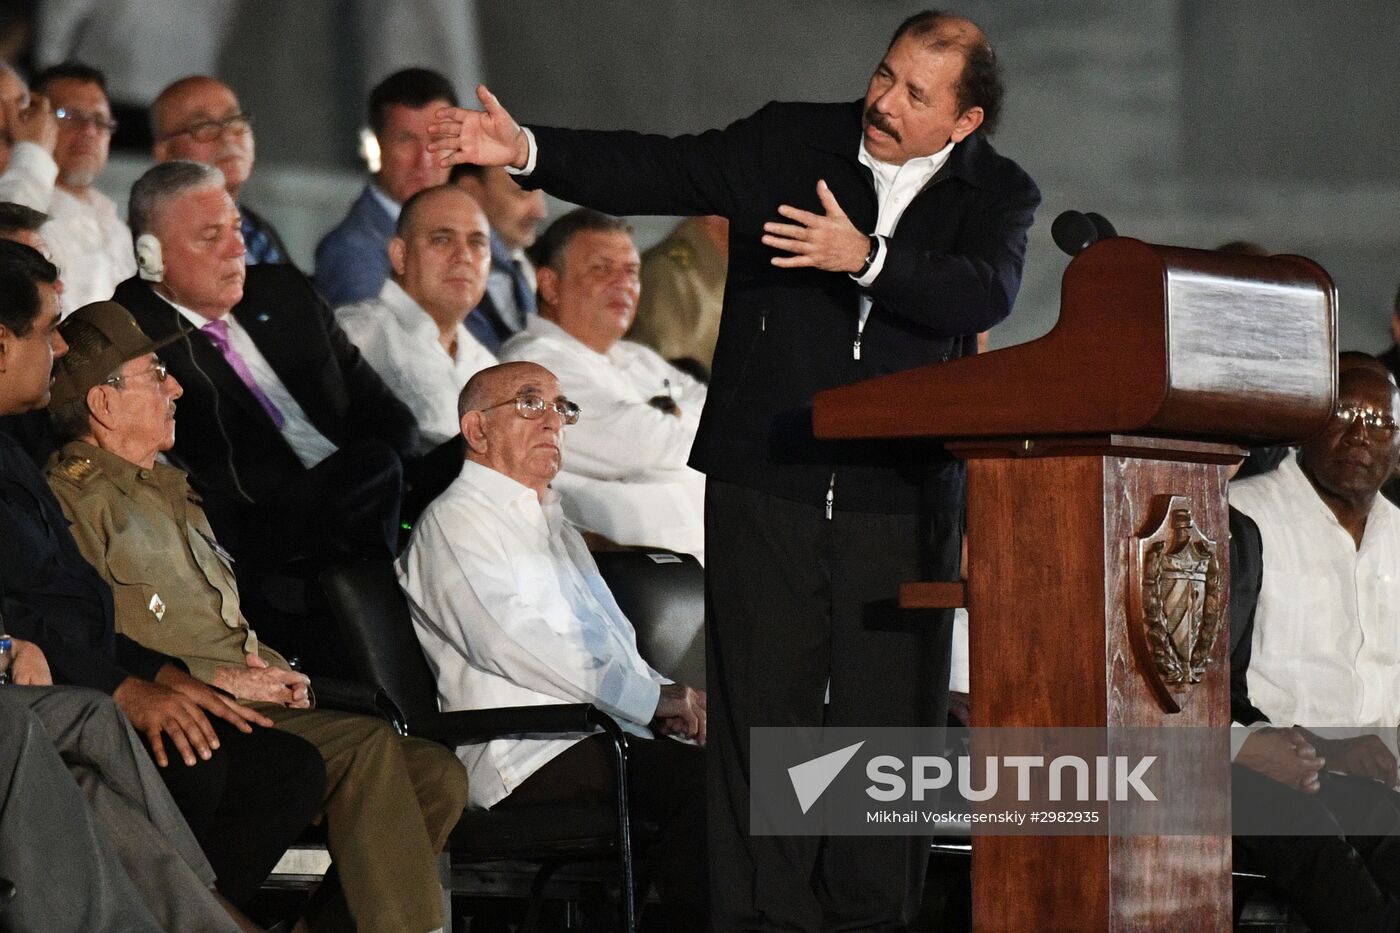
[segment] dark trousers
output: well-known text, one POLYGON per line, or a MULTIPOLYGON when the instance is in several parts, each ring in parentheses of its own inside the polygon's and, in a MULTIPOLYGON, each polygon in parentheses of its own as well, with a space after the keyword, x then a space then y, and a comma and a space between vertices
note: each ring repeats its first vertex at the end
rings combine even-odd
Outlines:
POLYGON ((321 754, 309 742, 280 730, 255 727, 251 734, 244 734, 223 720, 210 717, 221 744, 210 759, 187 767, 167 738, 166 749, 170 764, 160 771, 166 786, 216 873, 218 891, 236 906, 244 907, 288 847, 321 810, 326 778, 321 754))
MULTIPOLYGON (((658 824, 661 836, 649 863, 665 913, 659 928, 678 933, 708 931, 708 887, 705 851, 705 752, 701 748, 665 738, 651 740, 630 738, 628 759, 629 795, 632 811, 640 818, 658 824)), ((602 735, 580 741, 532 774, 494 808, 509 808, 576 800, 615 800, 611 746, 602 735)))
POLYGON ((749 835, 749 729, 756 726, 897 726, 942 724, 946 716, 952 618, 946 610, 900 611, 897 606, 898 585, 904 581, 957 579, 961 539, 961 514, 878 514, 836 511, 828 521, 822 506, 798 503, 710 479, 707 488, 707 670, 709 738, 709 852, 714 930, 900 930, 917 914, 927 861, 928 839, 895 837, 758 837, 749 835), (830 705, 822 703, 829 680, 830 705))
POLYGON ((1325 772, 1317 795, 1304 794, 1240 765, 1232 767, 1232 801, 1235 812, 1234 856, 1236 868, 1263 873, 1274 892, 1294 906, 1314 933, 1362 933, 1400 930, 1400 795, 1369 779, 1325 772), (1252 836, 1241 833, 1265 824, 1274 832, 1292 830, 1309 835, 1252 836))

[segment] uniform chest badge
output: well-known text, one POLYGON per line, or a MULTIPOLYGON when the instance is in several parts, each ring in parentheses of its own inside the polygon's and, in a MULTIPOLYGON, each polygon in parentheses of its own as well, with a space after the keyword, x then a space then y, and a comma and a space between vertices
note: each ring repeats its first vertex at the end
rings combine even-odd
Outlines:
POLYGON ((161 599, 158 594, 154 594, 151 599, 149 605, 149 609, 158 621, 162 621, 166 609, 166 605, 161 599))

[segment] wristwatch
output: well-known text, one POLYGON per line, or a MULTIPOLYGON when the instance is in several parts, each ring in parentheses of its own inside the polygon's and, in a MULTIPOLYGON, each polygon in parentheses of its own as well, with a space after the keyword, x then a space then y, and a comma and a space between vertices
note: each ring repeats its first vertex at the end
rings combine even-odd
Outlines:
POLYGON ((870 247, 863 264, 859 270, 853 276, 858 279, 866 275, 870 269, 879 251, 880 241, 878 237, 874 235, 869 235, 870 247))

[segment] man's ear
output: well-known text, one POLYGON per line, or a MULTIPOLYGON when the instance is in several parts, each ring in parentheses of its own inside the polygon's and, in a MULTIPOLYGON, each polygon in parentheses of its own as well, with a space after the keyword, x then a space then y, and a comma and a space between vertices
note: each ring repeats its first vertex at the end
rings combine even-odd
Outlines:
POLYGON ((112 400, 116 394, 115 392, 106 392, 103 385, 98 385, 90 388, 85 397, 87 411, 92 419, 105 428, 110 429, 116 420, 112 406, 112 400))
POLYGON ((487 453, 488 447, 487 435, 484 429, 485 416, 483 412, 476 410, 472 410, 465 413, 460 420, 460 428, 470 452, 481 454, 487 453))
POLYGON ((538 297, 541 304, 553 305, 557 304, 559 280, 558 273, 548 265, 539 267, 536 271, 538 297))
POLYGON ((14 351, 15 334, 6 326, 0 323, 0 373, 5 372, 8 366, 14 351))
POLYGON ((951 141, 957 144, 980 127, 984 118, 984 110, 979 106, 974 106, 969 108, 960 115, 955 122, 951 135, 951 141))
POLYGON ((391 238, 387 246, 387 252, 395 277, 403 277, 405 270, 406 244, 403 239, 396 235, 391 238))
POLYGON ((170 140, 156 140, 152 146, 152 155, 155 162, 160 163, 170 160, 171 156, 170 151, 170 140))

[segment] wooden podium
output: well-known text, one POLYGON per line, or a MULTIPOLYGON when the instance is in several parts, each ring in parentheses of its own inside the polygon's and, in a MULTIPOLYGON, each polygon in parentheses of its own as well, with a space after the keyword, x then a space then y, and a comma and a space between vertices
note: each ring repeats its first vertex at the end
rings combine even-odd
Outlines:
MULTIPOLYGON (((1240 443, 1293 443, 1319 432, 1332 414, 1336 396, 1335 291, 1324 269, 1303 257, 1251 257, 1152 245, 1126 237, 1099 241, 1072 260, 1063 277, 1060 321, 1047 336, 1026 344, 822 392, 815 398, 814 430, 825 438, 938 437, 967 462, 968 579, 963 582, 908 582, 899 594, 905 607, 968 607, 973 726, 1225 726, 1229 724, 1227 468, 1244 455, 1240 443), (1162 555, 1176 554, 1197 570, 1194 605, 1184 616, 1162 603, 1162 576, 1176 566, 1162 555)), ((1073 930, 1100 931, 1225 930, 1232 923, 1228 836, 987 836, 973 840, 973 926, 979 931, 1073 930)), ((1229 812, 1229 768, 1223 757, 1219 766, 1204 768, 1199 805, 1229 812)))

